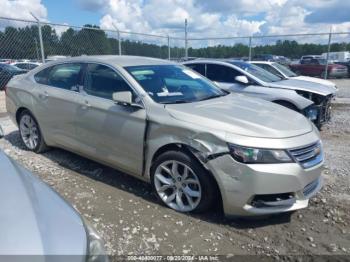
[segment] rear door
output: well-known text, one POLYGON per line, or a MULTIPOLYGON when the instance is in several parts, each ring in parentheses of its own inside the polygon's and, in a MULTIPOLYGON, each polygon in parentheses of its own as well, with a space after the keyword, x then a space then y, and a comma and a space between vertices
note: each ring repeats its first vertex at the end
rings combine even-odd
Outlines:
POLYGON ((34 76, 35 80, 38 84, 37 88, 34 90, 36 99, 35 110, 35 114, 45 138, 52 143, 57 144, 66 148, 73 149, 76 147, 76 142, 75 115, 78 109, 79 86, 82 85, 82 64, 78 63, 65 63, 50 67, 41 71, 34 76))
POLYGON ((81 153, 122 170, 138 175, 142 175, 143 161, 144 140, 146 124, 146 109, 125 105, 116 104, 112 99, 112 94, 116 92, 129 91, 133 93, 133 98, 136 102, 136 94, 119 72, 109 66, 95 63, 91 63, 86 66, 84 77, 84 86, 80 96, 79 102, 80 106, 76 117, 79 146, 81 153))

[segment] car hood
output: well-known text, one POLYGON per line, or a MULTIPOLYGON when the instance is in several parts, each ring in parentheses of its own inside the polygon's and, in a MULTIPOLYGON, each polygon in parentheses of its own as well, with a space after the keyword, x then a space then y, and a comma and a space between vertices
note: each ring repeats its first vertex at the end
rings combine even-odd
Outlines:
POLYGON ((325 85, 331 87, 335 90, 335 84, 333 82, 323 79, 314 77, 304 76, 295 76, 290 79, 306 81, 320 84, 325 85))
POLYGON ((336 93, 336 89, 332 87, 318 83, 306 81, 295 79, 288 79, 286 80, 279 81, 277 82, 269 83, 268 86, 278 88, 306 91, 314 93, 325 96, 336 93))
POLYGON ((244 136, 267 138, 282 138, 298 136, 312 131, 313 128, 310 122, 302 115, 296 112, 276 104, 260 99, 247 97, 239 94, 231 94, 224 97, 193 103, 167 105, 166 108, 170 115, 176 119, 187 122, 213 130, 214 129, 244 136))
MULTIPOLYGON (((87 238, 84 225, 80 217, 74 209, 69 205, 55 192, 48 186, 40 180, 8 157, 0 150, 0 168, 1 172, 0 179, 0 255, 82 255, 86 254, 87 244, 87 238)), ((77 256, 78 262, 82 257, 83 256, 77 256)))

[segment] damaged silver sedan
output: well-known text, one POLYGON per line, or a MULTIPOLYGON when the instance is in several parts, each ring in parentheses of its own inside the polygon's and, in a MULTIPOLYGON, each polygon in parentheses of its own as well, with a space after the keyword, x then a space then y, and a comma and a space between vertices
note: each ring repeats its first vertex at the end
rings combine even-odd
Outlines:
POLYGON ((181 65, 159 59, 125 56, 102 56, 90 57, 86 56, 57 61, 40 67, 23 76, 15 77, 9 84, 6 90, 7 109, 14 122, 18 124, 22 140, 28 149, 38 153, 50 147, 61 147, 120 170, 151 183, 159 199, 167 206, 180 212, 202 212, 221 202, 226 215, 259 215, 285 212, 307 207, 309 198, 319 191, 322 185, 321 171, 323 163, 322 145, 316 126, 302 115, 274 103, 224 91, 197 73, 181 65))

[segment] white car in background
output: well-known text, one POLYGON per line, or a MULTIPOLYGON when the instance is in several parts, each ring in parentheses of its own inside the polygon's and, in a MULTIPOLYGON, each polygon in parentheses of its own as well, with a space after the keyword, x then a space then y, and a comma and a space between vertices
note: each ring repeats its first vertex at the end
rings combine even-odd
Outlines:
POLYGON ((28 72, 29 71, 41 65, 42 63, 26 61, 22 62, 24 61, 20 62, 15 62, 10 64, 19 68, 28 72))
POLYGON ((249 63, 251 63, 260 67, 264 69, 273 74, 283 78, 284 79, 293 79, 311 82, 324 85, 331 87, 336 88, 336 86, 333 82, 326 80, 318 78, 308 76, 304 76, 298 75, 291 70, 287 67, 276 62, 258 61, 253 61, 249 63))

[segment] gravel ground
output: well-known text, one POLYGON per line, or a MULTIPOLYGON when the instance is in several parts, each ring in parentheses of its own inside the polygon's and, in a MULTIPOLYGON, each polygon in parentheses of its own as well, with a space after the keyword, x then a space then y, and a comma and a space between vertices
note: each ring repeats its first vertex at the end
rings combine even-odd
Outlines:
POLYGON ((335 83, 337 85, 338 89, 337 97, 342 98, 350 98, 350 79, 332 79, 331 81, 335 83))
MULTIPOLYGON (((281 255, 347 255, 342 260, 350 259, 350 181, 349 177, 350 165, 349 157, 350 149, 350 106, 335 107, 333 121, 323 129, 322 134, 326 156, 326 167, 324 174, 326 184, 320 193, 310 202, 310 206, 306 209, 292 213, 273 216, 266 219, 225 219, 219 209, 202 215, 187 215, 178 213, 159 204, 152 193, 149 185, 117 171, 63 150, 55 149, 41 155, 26 151, 20 140, 17 129, 6 115, 4 106, 4 94, 0 93, 0 122, 6 133, 5 139, 0 140, 0 147, 9 155, 21 163, 55 189, 65 198, 86 218, 91 221, 105 240, 108 252, 115 255, 142 254, 159 254, 168 255, 172 254, 215 255, 244 255, 265 254, 277 258, 281 255)), ((349 80, 336 80, 340 89, 339 96, 350 97, 349 80)))

